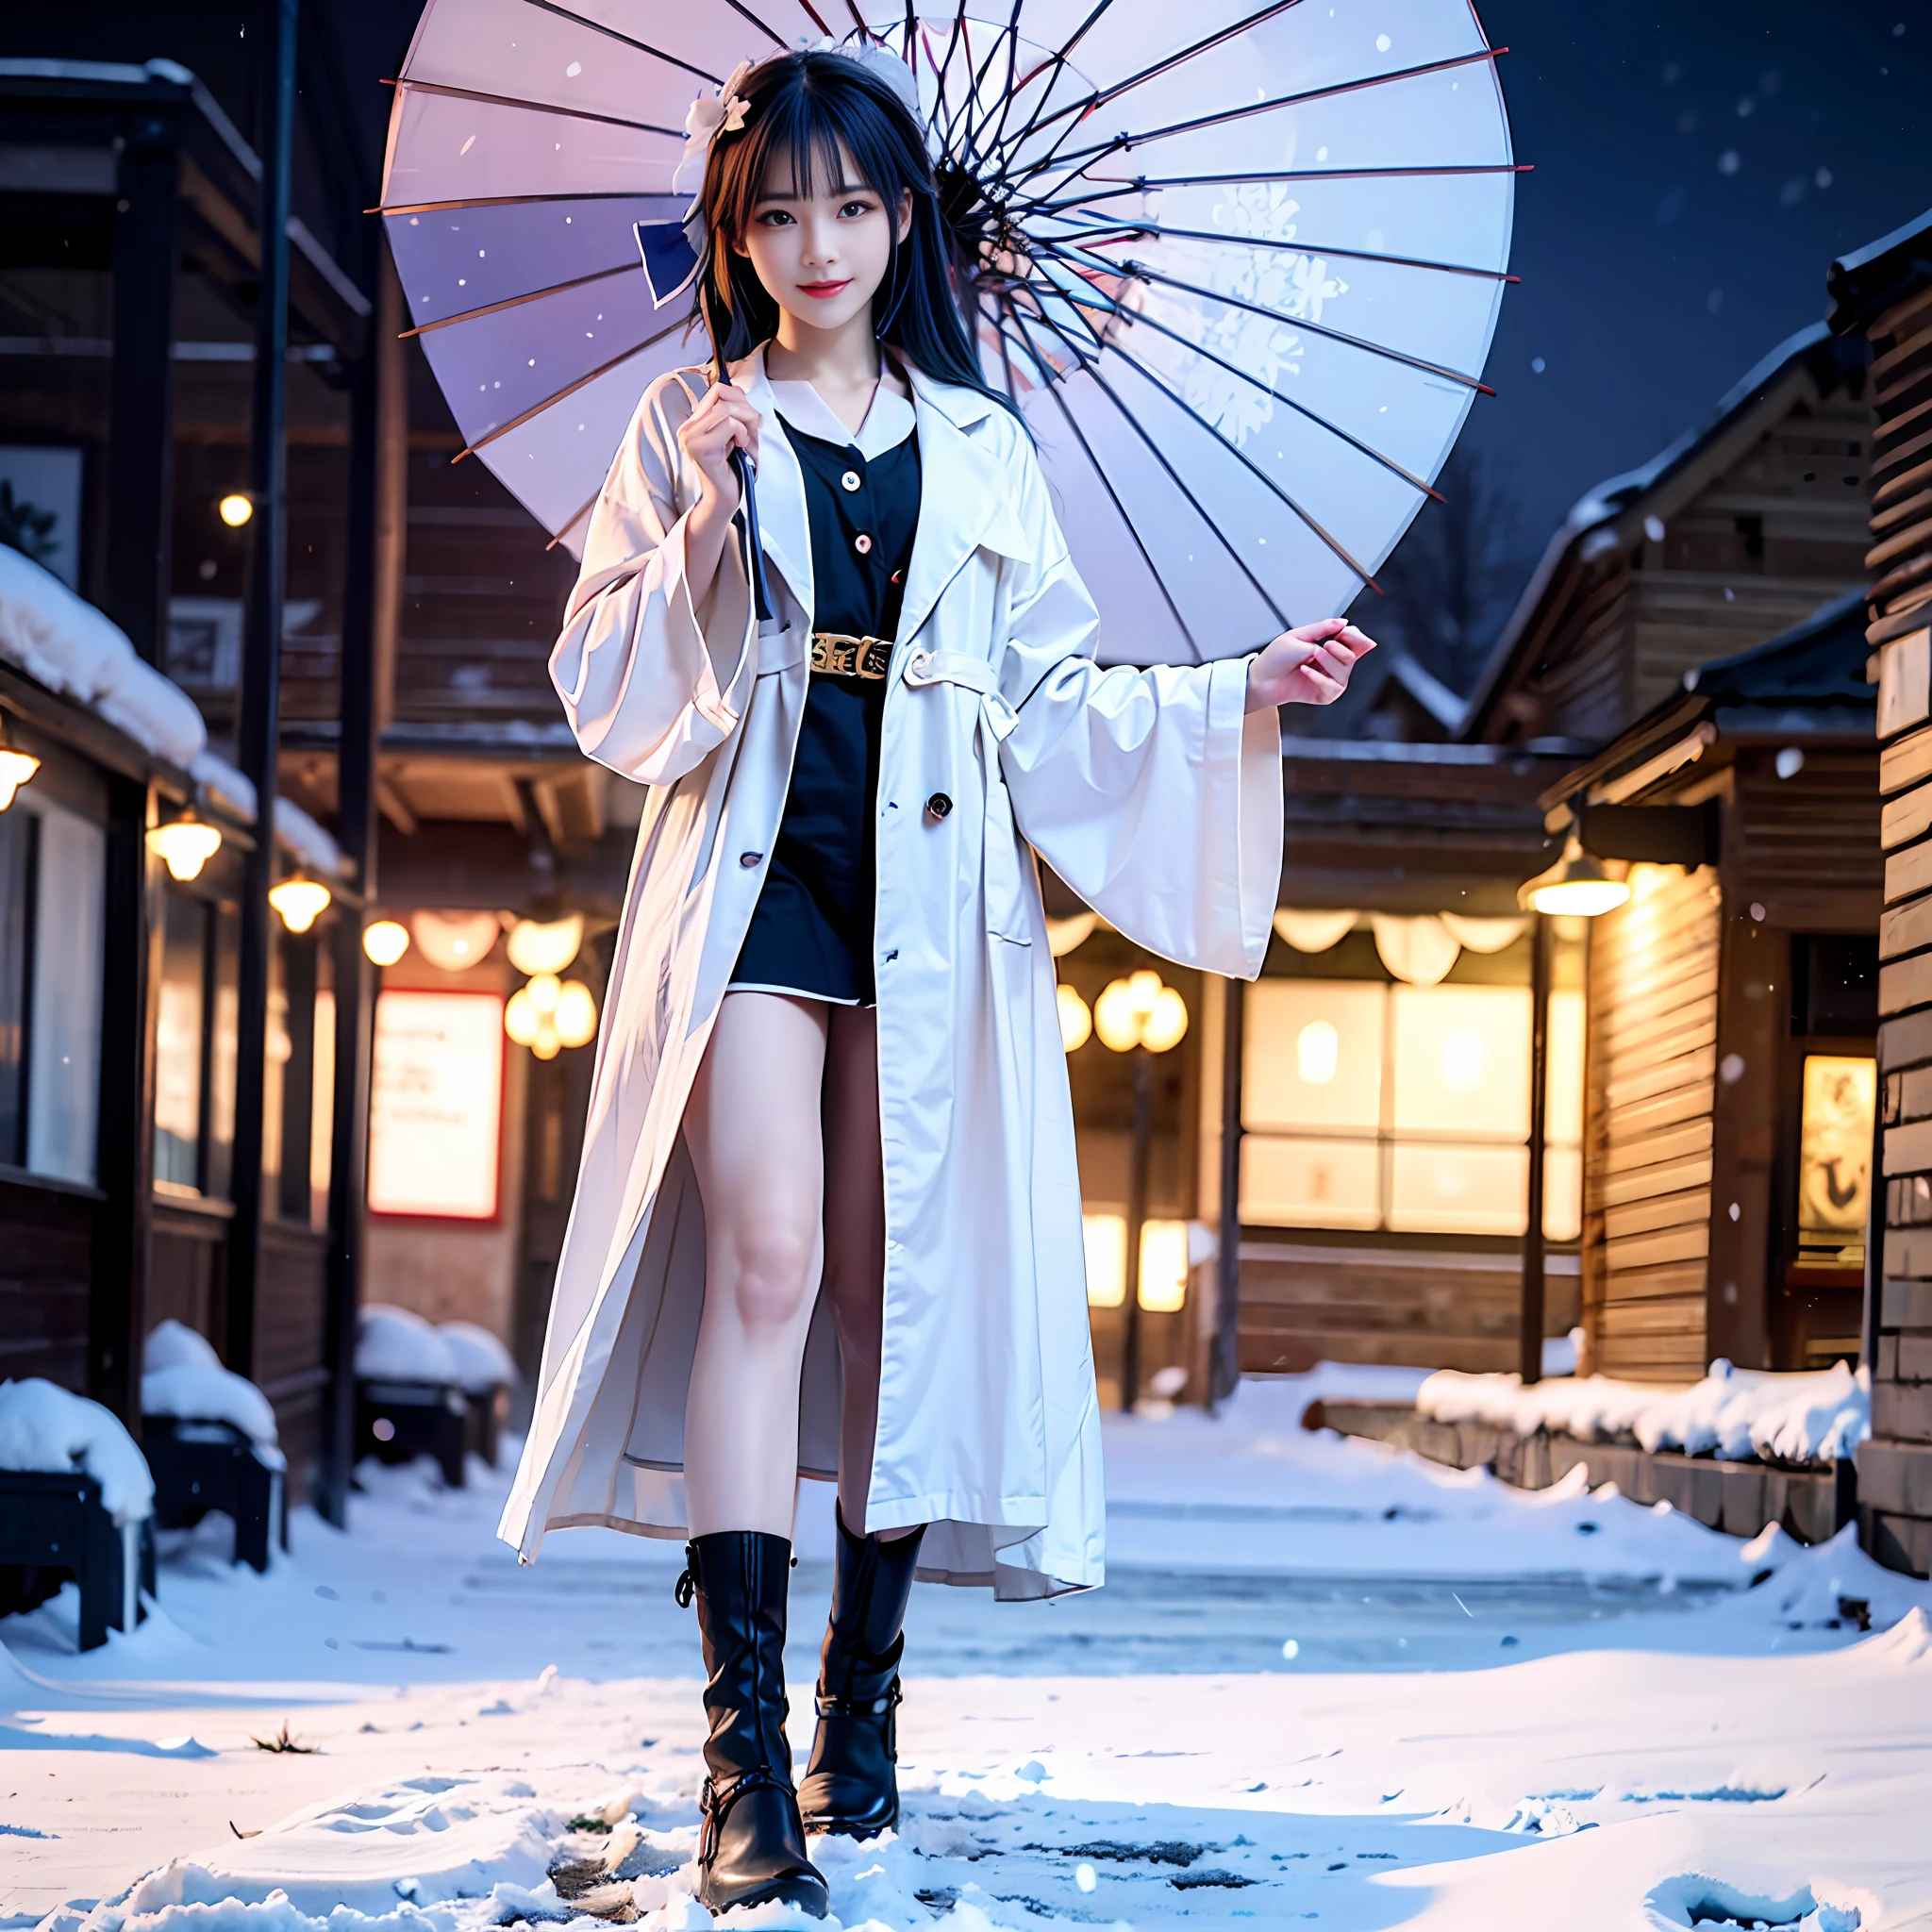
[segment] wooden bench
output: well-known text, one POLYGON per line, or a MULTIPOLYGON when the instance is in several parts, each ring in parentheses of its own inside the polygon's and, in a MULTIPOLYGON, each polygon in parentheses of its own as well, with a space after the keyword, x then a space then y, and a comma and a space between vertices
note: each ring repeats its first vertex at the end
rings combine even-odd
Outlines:
POLYGON ((469 1401, 456 1384, 357 1377, 356 1457, 373 1456, 385 1464, 400 1464, 427 1454, 437 1461, 447 1488, 464 1488, 469 1401))
POLYGON ((234 1524, 234 1559, 264 1574, 268 1568, 271 1538, 278 1532, 286 1549, 286 1506, 280 1468, 266 1460, 243 1430, 223 1422, 152 1415, 142 1418, 143 1446, 155 1482, 154 1524, 160 1528, 192 1527, 211 1509, 227 1513, 234 1524))
POLYGON ((140 1588, 155 1589, 151 1518, 117 1524, 102 1504, 99 1481, 86 1474, 0 1471, 0 1609, 34 1607, 56 1593, 70 1576, 79 1587, 78 1645, 83 1652, 105 1644, 108 1628, 131 1631, 142 1615, 140 1588))

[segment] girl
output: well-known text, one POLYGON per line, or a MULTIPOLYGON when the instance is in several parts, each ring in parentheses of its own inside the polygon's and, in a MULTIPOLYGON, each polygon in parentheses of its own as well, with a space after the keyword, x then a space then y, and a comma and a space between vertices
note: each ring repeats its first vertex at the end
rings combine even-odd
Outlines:
POLYGON ((872 1835, 897 1821, 893 1723, 904 1614, 914 1574, 1027 1598, 1101 1583, 1104 1516, 1073 1125, 1038 879, 1027 846, 1119 928, 1158 954, 1228 974, 1259 971, 1276 896, 1281 836, 1279 704, 1332 701, 1370 640, 1333 619, 1287 634, 1257 654, 1191 670, 1096 669, 1094 606, 1070 562, 1026 429, 983 378, 964 320, 908 74, 889 57, 814 51, 773 58, 692 111, 717 127, 704 167, 699 304, 726 381, 677 371, 647 391, 600 497, 551 672, 585 752, 649 790, 607 1006, 582 1173, 555 1295, 535 1422, 501 1533, 527 1559, 548 1527, 590 1523, 689 1539, 681 1598, 695 1597, 709 1682, 699 1896, 711 1909, 783 1898, 823 1915, 826 1889, 806 1852, 807 1830, 872 1835), (837 1477, 839 1557, 807 1777, 791 1784, 782 1660, 795 1481, 837 1477), (733 452, 752 459, 771 608, 760 619, 733 452))

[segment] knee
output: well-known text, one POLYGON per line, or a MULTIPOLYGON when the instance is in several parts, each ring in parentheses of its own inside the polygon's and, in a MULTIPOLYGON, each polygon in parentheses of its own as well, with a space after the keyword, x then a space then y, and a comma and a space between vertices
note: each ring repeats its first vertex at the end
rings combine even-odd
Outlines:
POLYGON ((740 1321, 748 1333, 771 1337, 798 1326, 808 1317, 816 1284, 820 1238, 816 1216, 796 1204, 770 1198, 734 1235, 734 1301, 740 1321))

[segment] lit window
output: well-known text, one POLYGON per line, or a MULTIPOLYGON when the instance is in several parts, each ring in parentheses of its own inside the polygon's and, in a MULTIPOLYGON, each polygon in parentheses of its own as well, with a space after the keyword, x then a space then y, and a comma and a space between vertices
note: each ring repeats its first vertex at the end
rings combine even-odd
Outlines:
POLYGON ((1088 1301, 1091 1307, 1111 1307, 1124 1306, 1125 1295, 1125 1216, 1117 1213, 1090 1212, 1083 1213, 1083 1233, 1088 1301))
POLYGON ((1243 1060, 1243 1110, 1247 1124, 1261 1127, 1376 1129, 1380 1119, 1382 1041, 1386 990, 1380 983, 1267 979, 1249 989, 1243 1060))
POLYGON ((369 1153, 368 1206, 375 1212, 476 1220, 493 1219, 496 1214, 504 1057, 502 999, 495 994, 386 991, 376 1002, 369 1153))
POLYGON ((1141 1246, 1141 1276, 1138 1298, 1141 1308, 1152 1312, 1177 1312, 1185 1304, 1188 1272, 1188 1224, 1181 1220, 1149 1220, 1142 1224, 1141 1246))

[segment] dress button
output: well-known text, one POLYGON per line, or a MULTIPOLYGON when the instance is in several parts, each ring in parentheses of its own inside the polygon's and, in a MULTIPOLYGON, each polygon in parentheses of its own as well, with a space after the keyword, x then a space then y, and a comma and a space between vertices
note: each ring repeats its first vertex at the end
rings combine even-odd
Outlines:
POLYGON ((942 820, 949 815, 953 808, 953 802, 948 794, 941 791, 937 791, 926 800, 925 811, 936 820, 942 820))
POLYGON ((857 471, 847 470, 841 478, 841 486, 847 492, 857 492, 862 486, 862 479, 857 471))
POLYGON ((742 868, 751 869, 761 863, 764 855, 760 852, 747 851, 741 854, 739 862, 742 868))
POLYGON ((861 556, 869 555, 873 547, 873 540, 869 534, 858 534, 854 541, 854 547, 858 554, 861 556))

